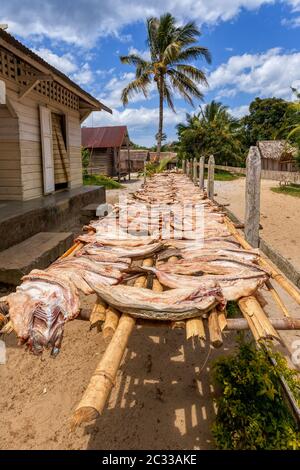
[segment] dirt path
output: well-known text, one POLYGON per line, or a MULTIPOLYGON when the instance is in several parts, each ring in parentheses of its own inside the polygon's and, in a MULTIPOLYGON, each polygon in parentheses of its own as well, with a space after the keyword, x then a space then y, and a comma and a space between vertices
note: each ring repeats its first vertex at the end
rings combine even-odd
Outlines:
MULTIPOLYGON (((261 222, 263 229, 260 235, 294 265, 300 269, 300 240, 298 235, 300 232, 300 199, 292 196, 272 192, 269 188, 274 187, 279 183, 268 180, 262 180, 261 189, 261 222)), ((233 181, 225 182, 215 181, 215 189, 218 202, 225 203, 231 203, 229 208, 240 220, 244 221, 245 193, 245 178, 241 178, 233 181)))

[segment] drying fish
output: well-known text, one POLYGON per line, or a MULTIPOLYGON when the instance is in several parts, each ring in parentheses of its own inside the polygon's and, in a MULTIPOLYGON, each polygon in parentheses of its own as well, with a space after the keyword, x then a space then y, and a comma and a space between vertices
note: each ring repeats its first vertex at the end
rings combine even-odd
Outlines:
POLYGON ((133 247, 155 243, 159 240, 157 236, 153 237, 149 236, 134 236, 124 233, 126 235, 122 234, 122 237, 118 237, 116 233, 115 238, 112 237, 112 233, 111 235, 106 237, 102 235, 93 234, 89 235, 88 234, 79 236, 76 241, 87 243, 98 243, 98 244, 123 247, 133 247))
POLYGON ((52 347, 51 354, 56 355, 59 351, 63 336, 63 329, 65 322, 71 320, 77 316, 79 312, 79 298, 77 290, 72 283, 66 280, 62 280, 38 270, 34 270, 28 275, 23 278, 23 284, 17 288, 16 292, 8 295, 5 299, 8 305, 10 318, 15 332, 22 344, 26 343, 30 349, 36 354, 41 353, 44 348, 52 347))
POLYGON ((135 247, 123 246, 125 247, 113 246, 106 246, 96 243, 88 244, 83 248, 83 252, 87 255, 93 257, 95 256, 96 261, 98 256, 100 262, 102 258, 106 259, 110 256, 113 255, 117 257, 117 259, 122 260, 122 256, 125 259, 140 259, 145 257, 150 256, 160 251, 164 245, 160 242, 147 245, 140 245, 135 247))
POLYGON ((201 286, 204 288, 208 288, 213 285, 217 285, 221 288, 224 298, 228 301, 234 301, 246 296, 253 295, 259 287, 260 287, 267 281, 268 277, 267 273, 263 271, 251 273, 244 273, 238 276, 224 275, 219 275, 211 276, 207 275, 199 276, 195 276, 179 274, 174 274, 170 272, 165 272, 158 268, 141 266, 136 268, 136 271, 143 272, 150 272, 155 274, 160 283, 165 286, 172 289, 183 288, 196 288, 201 286))
POLYGON ((219 258, 203 261, 196 258, 191 260, 184 260, 169 261, 160 265, 160 270, 169 273, 190 275, 197 274, 199 275, 204 274, 229 275, 243 278, 258 273, 262 273, 266 274, 265 270, 255 264, 248 262, 243 262, 237 259, 219 258))
POLYGON ((92 287, 102 299, 112 306, 135 317, 156 320, 170 320, 175 321, 204 315, 217 305, 224 306, 224 300, 220 288, 217 286, 206 288, 199 287, 195 289, 193 288, 175 289, 158 293, 152 291, 148 289, 120 285, 109 288, 92 285, 92 287))

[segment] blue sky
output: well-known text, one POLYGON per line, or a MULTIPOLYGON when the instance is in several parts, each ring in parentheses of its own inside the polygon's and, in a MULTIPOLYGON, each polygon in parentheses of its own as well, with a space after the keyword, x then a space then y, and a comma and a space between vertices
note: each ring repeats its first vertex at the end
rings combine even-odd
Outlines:
MULTIPOLYGON (((84 125, 113 125, 124 124, 128 126, 131 139, 138 144, 153 145, 157 125, 157 95, 153 87, 148 100, 139 94, 126 109, 121 105, 120 96, 122 89, 133 77, 133 68, 120 64, 119 55, 137 51, 146 55, 144 20, 148 16, 157 16, 167 11, 171 12, 179 21, 194 20, 202 30, 201 44, 209 48, 212 54, 212 65, 200 61, 196 64, 205 69, 210 87, 203 89, 204 103, 216 98, 226 104, 234 115, 239 117, 247 113, 249 103, 255 97, 275 96, 292 100, 290 86, 300 87, 300 0, 164 0, 154 0, 150 2, 135 0, 59 0, 11 0, 1 6, 0 23, 8 23, 10 32, 48 61, 68 75, 84 88, 113 109, 113 116, 103 112, 93 113, 84 125)), ((176 138, 176 124, 184 119, 186 113, 194 110, 181 99, 176 99, 176 114, 167 108, 165 112, 165 132, 169 141, 176 138)))

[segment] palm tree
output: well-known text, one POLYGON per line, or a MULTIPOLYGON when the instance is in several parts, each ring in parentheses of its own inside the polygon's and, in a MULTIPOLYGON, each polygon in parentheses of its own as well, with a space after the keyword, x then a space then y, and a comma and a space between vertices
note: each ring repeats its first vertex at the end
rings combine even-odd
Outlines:
POLYGON ((136 66, 135 79, 124 88, 121 98, 124 106, 128 103, 133 94, 141 92, 147 97, 151 83, 155 82, 159 96, 159 121, 157 137, 157 154, 160 155, 163 130, 163 110, 165 101, 175 113, 173 92, 177 91, 189 104, 193 106, 193 98, 202 99, 203 96, 197 84, 207 85, 207 80, 204 72, 189 63, 199 58, 205 58, 209 64, 212 59, 207 48, 196 45, 198 38, 201 34, 194 22, 189 22, 183 26, 176 26, 175 18, 170 13, 166 13, 159 18, 153 17, 147 19, 147 44, 149 48, 150 60, 148 61, 136 54, 119 57, 122 63, 136 66))
POLYGON ((222 164, 225 162, 230 162, 234 163, 240 161, 241 153, 241 145, 238 134, 239 128, 239 122, 229 114, 228 108, 221 103, 213 101, 205 106, 203 110, 200 106, 200 112, 194 115, 186 114, 186 123, 178 123, 177 128, 180 143, 179 150, 182 158, 199 157, 200 155, 207 156, 213 153, 218 164, 222 164))

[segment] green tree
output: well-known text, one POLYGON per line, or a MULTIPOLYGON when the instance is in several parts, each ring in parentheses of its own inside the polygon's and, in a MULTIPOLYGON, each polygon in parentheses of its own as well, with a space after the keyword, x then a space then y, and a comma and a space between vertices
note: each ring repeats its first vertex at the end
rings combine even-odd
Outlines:
POLYGON ((164 102, 175 112, 174 101, 174 91, 178 92, 189 104, 193 106, 193 98, 202 99, 203 95, 198 88, 198 84, 207 85, 205 73, 190 62, 202 57, 210 64, 211 58, 208 49, 196 44, 201 34, 194 22, 189 22, 182 26, 177 26, 175 18, 170 13, 166 13, 159 18, 153 17, 147 19, 147 43, 150 54, 150 61, 146 60, 136 54, 120 57, 121 63, 136 66, 135 79, 126 86, 122 93, 122 101, 125 107, 134 94, 141 92, 147 97, 151 83, 155 82, 159 97, 159 120, 157 138, 157 152, 160 156, 163 133, 163 118, 164 102))
POLYGON ((201 108, 199 113, 194 115, 186 114, 186 122, 178 124, 177 128, 180 145, 180 158, 187 158, 194 157, 198 158, 202 155, 207 157, 213 153, 217 164, 223 164, 236 165, 242 163, 242 159, 241 144, 239 138, 239 122, 230 115, 226 106, 219 102, 213 101, 204 107, 204 109, 201 108))
POLYGON ((278 138, 284 138, 282 131, 288 124, 288 111, 290 103, 282 99, 273 97, 264 99, 257 98, 249 105, 249 114, 240 120, 243 127, 243 134, 244 144, 247 148, 252 145, 256 145, 256 142, 260 140, 272 140, 278 138))

